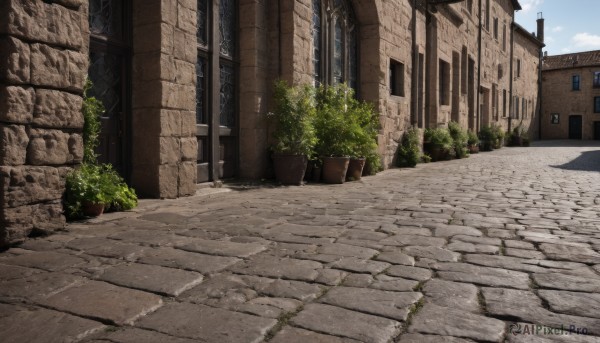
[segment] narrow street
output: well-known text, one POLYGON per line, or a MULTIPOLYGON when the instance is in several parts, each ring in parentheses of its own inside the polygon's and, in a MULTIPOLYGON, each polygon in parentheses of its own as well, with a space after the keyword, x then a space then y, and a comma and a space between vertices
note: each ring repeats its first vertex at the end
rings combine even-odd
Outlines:
POLYGON ((64 232, 30 241, 0 254, 0 341, 5 342, 212 342, 335 343, 436 342, 600 342, 600 144, 549 140, 527 148, 510 148, 474 155, 469 159, 418 165, 416 169, 395 169, 343 185, 310 184, 302 187, 245 186, 235 185, 218 189, 203 188, 193 197, 174 200, 144 200, 134 212, 107 214, 87 223, 70 223, 64 232))

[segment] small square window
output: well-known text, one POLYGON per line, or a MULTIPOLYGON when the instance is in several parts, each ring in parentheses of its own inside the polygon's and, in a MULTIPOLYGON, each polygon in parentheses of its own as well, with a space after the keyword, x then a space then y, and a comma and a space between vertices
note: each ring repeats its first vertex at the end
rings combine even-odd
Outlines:
POLYGON ((572 78, 572 89, 573 91, 577 91, 580 90, 580 76, 578 75, 573 75, 572 78))
POLYGON ((390 81, 390 95, 405 97, 404 82, 404 64, 391 59, 390 64, 390 69, 389 73, 390 81))
POLYGON ((551 116, 551 124, 559 124, 560 122, 560 117, 559 113, 552 113, 551 116))
POLYGON ((600 113, 600 96, 594 98, 594 113, 600 113))
POLYGON ((600 88, 600 72, 594 72, 593 87, 596 88, 600 88))

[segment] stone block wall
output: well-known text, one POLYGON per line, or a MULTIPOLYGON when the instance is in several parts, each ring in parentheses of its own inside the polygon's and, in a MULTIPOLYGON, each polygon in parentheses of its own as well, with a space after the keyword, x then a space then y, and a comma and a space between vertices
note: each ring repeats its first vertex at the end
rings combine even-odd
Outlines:
POLYGON ((196 73, 195 66, 197 57, 196 40, 197 2, 186 0, 133 0, 133 38, 134 42, 132 86, 132 183, 139 195, 148 197, 173 198, 194 194, 197 176, 196 165, 198 145, 195 135, 196 131, 196 73))
POLYGON ((87 3, 82 0, 56 0, 51 3, 40 0, 3 0, 0 4, 0 204, 0 246, 20 241, 33 232, 49 232, 63 227, 65 223, 61 200, 64 190, 65 175, 73 165, 81 162, 83 155, 82 134, 83 118, 81 112, 83 86, 87 75, 89 38, 87 11, 87 3))
MULTIPOLYGON (((512 127, 519 125, 528 130, 530 137, 534 139, 539 139, 539 123, 538 119, 540 108, 538 93, 539 73, 538 74, 540 52, 539 47, 531 42, 531 36, 528 37, 529 33, 523 33, 520 31, 515 31, 514 58, 521 61, 521 73, 519 77, 515 76, 513 95, 519 97, 519 116, 513 118, 512 127), (523 98, 526 104, 525 111, 523 113, 523 98)), ((516 113, 516 108, 513 108, 513 114, 516 113)), ((513 107, 517 107, 515 103, 513 107)))

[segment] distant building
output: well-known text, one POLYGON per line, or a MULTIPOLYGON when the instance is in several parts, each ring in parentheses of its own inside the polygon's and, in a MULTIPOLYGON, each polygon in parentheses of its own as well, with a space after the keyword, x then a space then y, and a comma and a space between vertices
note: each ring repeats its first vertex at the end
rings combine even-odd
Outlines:
POLYGON ((567 139, 600 140, 600 50, 544 57, 542 72, 542 139, 567 139))
POLYGON ((344 82, 355 88, 360 99, 371 102, 379 113, 380 128, 377 141, 384 168, 393 167, 399 141, 408 127, 429 128, 447 125, 452 120, 477 131, 484 125, 499 124, 506 130, 520 124, 536 137, 540 51, 543 46, 543 18, 539 22, 537 35, 528 32, 514 22, 516 11, 522 8, 517 0, 466 0, 445 5, 441 0, 124 0, 0 0, 0 245, 18 241, 37 231, 47 232, 63 227, 62 202, 65 173, 82 162, 82 117, 80 112, 84 82, 88 74, 94 85, 91 94, 102 100, 107 110, 102 117, 101 160, 112 163, 142 197, 171 198, 195 194, 196 184, 234 177, 257 179, 266 177, 270 168, 269 129, 264 117, 272 106, 272 85, 279 78, 294 84, 333 84, 344 82))

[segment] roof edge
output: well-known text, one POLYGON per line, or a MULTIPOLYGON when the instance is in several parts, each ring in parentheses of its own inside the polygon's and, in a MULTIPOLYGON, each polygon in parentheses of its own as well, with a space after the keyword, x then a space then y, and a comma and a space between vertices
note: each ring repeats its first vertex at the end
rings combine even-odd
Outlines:
POLYGON ((522 8, 518 0, 512 0, 512 3, 515 10, 522 10, 522 8))
POLYGON ((514 28, 515 26, 516 31, 522 34, 527 38, 534 43, 540 48, 546 47, 545 43, 541 42, 537 37, 522 26, 519 24, 515 22, 513 22, 514 28))

